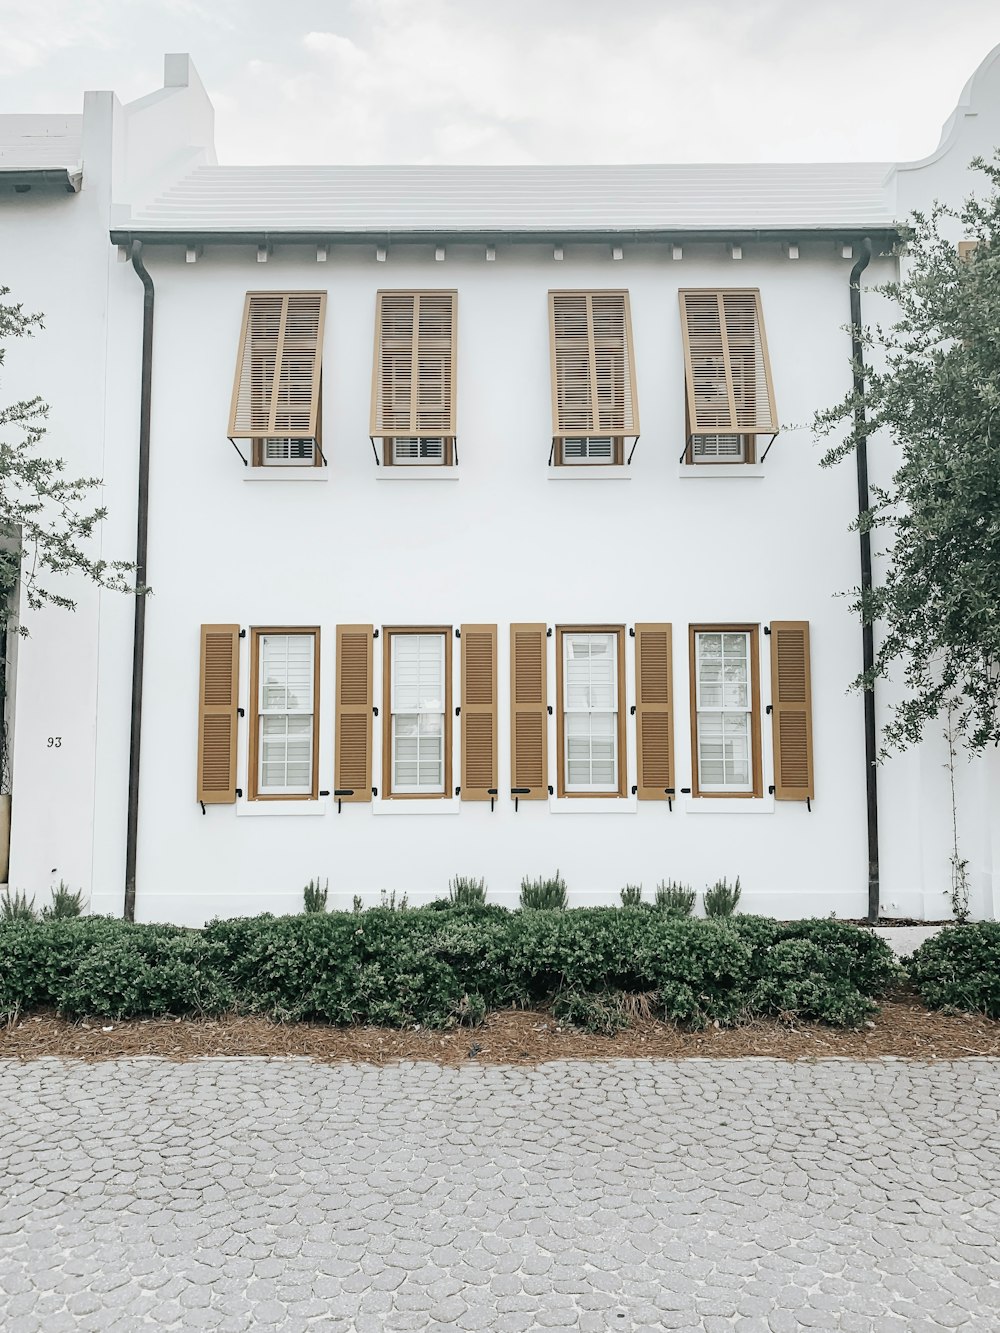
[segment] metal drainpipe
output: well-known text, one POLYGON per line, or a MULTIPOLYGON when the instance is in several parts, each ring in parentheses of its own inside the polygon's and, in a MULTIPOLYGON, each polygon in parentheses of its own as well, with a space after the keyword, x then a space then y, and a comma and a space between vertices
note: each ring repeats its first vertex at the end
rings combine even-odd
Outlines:
POLYGON ((135 908, 140 760, 146 598, 144 590, 147 584, 147 555, 153 318, 154 312, 154 284, 142 260, 143 242, 133 241, 131 248, 131 263, 144 287, 141 368, 136 557, 136 585, 139 590, 135 596, 128 797, 124 914, 125 921, 135 921, 135 908))
MULTIPOLYGON (((872 258, 871 238, 865 237, 861 243, 861 253, 850 274, 850 297, 853 379, 855 398, 854 421, 855 425, 858 504, 859 514, 867 511, 870 504, 868 476, 867 427, 864 399, 864 353, 862 337, 861 299, 860 278, 872 258)), ((879 854, 877 789, 877 742, 874 683, 864 694, 864 710, 868 861, 868 921, 878 921, 880 909, 879 854)), ((860 531, 861 590, 866 594, 872 586, 871 532, 860 531)), ((863 667, 866 674, 874 665, 873 625, 866 623, 862 628, 863 667)))

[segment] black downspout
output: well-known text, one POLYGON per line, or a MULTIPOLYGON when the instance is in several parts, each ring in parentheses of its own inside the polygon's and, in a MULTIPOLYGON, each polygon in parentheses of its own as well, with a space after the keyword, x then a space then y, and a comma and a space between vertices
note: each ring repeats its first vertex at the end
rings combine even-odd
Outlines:
POLYGON ((144 287, 141 372, 136 557, 136 588, 134 622, 126 857, 124 906, 124 920, 135 921, 135 909, 140 758, 147 570, 147 555, 153 318, 154 312, 154 284, 142 260, 143 244, 134 240, 131 249, 131 263, 144 287))
MULTIPOLYGON (((864 351, 862 337, 860 276, 870 262, 872 250, 870 238, 865 237, 861 244, 861 254, 850 273, 850 293, 853 381, 855 399, 854 424, 859 514, 864 514, 870 507, 868 475, 867 428, 864 394, 864 351)), ((868 921, 877 922, 880 912, 880 886, 877 787, 877 741, 874 684, 864 690, 864 710, 868 857, 868 921)), ((861 592, 866 598, 872 587, 871 532, 862 528, 860 534, 861 592)), ((862 623, 863 670, 867 676, 874 664, 874 641, 872 623, 862 623)))

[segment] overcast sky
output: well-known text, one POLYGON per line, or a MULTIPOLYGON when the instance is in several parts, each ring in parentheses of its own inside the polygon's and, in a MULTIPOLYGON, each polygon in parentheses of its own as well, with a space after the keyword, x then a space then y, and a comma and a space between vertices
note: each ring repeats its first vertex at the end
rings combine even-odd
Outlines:
POLYGON ((161 86, 164 51, 189 51, 216 106, 218 159, 223 163, 372 162, 556 162, 912 159, 931 152, 968 76, 1000 38, 998 0, 709 0, 268 0, 0 0, 0 112, 80 111, 84 89, 110 88, 127 101, 161 86))

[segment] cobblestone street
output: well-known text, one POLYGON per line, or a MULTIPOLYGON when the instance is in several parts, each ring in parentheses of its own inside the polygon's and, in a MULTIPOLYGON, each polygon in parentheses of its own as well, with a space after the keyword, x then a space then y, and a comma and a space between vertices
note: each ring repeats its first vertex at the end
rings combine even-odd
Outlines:
POLYGON ((655 1329, 788 1333, 804 1328, 909 1333, 926 1329, 1000 1329, 1000 1063, 981 1060, 926 1065, 901 1061, 785 1063, 770 1060, 561 1062, 535 1068, 319 1065, 306 1060, 238 1059, 174 1063, 149 1059, 87 1064, 56 1060, 0 1063, 0 1327, 6 1333, 151 1328, 410 1330, 655 1329))

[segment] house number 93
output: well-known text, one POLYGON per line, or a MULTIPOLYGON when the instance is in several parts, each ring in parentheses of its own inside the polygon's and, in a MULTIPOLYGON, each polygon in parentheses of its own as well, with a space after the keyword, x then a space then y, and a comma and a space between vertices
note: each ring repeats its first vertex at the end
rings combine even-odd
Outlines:
POLYGON ((47 739, 47 748, 62 748, 62 736, 49 736, 47 739))

